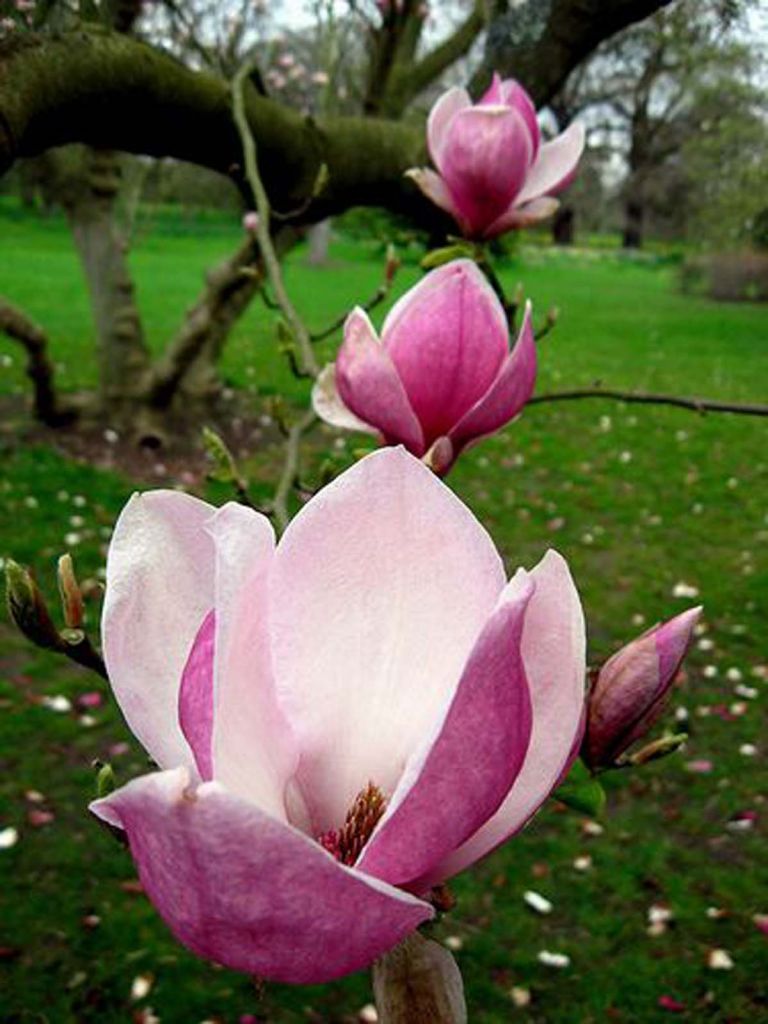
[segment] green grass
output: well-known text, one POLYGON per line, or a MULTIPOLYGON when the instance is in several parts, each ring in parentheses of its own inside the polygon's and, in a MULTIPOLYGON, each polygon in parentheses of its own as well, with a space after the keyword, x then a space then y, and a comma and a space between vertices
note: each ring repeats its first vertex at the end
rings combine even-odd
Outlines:
MULTIPOLYGON (((458 936, 472 1022, 661 1022, 660 995, 685 1002, 684 1021, 761 1020, 768 1016, 767 941, 751 920, 768 909, 766 857, 766 685, 752 671, 768 661, 768 451, 765 421, 612 403, 531 406, 518 423, 463 456, 449 481, 490 530, 512 568, 533 563, 548 545, 559 547, 572 566, 588 612, 591 659, 597 661, 649 623, 691 603, 672 595, 679 580, 699 588, 713 648, 692 652, 685 684, 671 706, 688 708, 692 735, 685 753, 640 771, 608 777, 609 802, 601 836, 585 836, 582 817, 549 806, 524 835, 457 880, 458 909, 440 925, 440 934, 458 936), (647 936, 647 910, 653 903, 669 903, 675 918, 663 936, 647 936), (527 888, 539 890, 555 904, 551 916, 534 916, 521 901, 527 888), (536 962, 541 949, 568 953, 572 966, 559 972, 536 962), (727 948, 736 964, 731 972, 707 969, 709 949, 727 948), (739 834, 726 826, 743 809, 759 812, 754 829, 739 834), (727 669, 737 669, 759 696, 742 700, 727 669), (509 994, 514 985, 531 989, 531 1006, 516 1010, 509 994), (709 776, 685 770, 694 758, 713 761, 709 776), (572 863, 583 853, 594 858, 591 871, 577 872, 572 863), (718 713, 741 701, 744 714, 723 717, 718 713), (757 757, 739 753, 746 743, 757 746, 757 757), (711 906, 728 912, 718 919, 706 915, 711 906)), ((100 682, 24 645, 8 628, 0 633, 0 826, 17 826, 20 842, 0 855, 4 878, 0 935, 4 1019, 56 1022, 130 1020, 137 1007, 152 1006, 163 1022, 234 1021, 247 1011, 271 1022, 351 1020, 370 996, 364 975, 321 988, 254 987, 249 980, 197 961, 175 943, 143 897, 120 886, 134 877, 129 857, 83 810, 94 786, 93 758, 111 758, 121 782, 144 770, 146 760, 133 742, 125 754, 109 754, 114 743, 131 739, 108 698, 86 728, 75 711, 59 714, 39 703, 42 695, 78 696, 100 682), (38 829, 29 824, 27 791, 41 791, 56 820, 38 829), (147 972, 155 978, 149 996, 131 1003, 131 979, 147 972), (90 913, 101 918, 96 928, 82 924, 90 913)), ((522 279, 540 317, 551 303, 561 307, 560 324, 542 345, 539 392, 592 384, 702 395, 739 401, 767 401, 768 323, 764 307, 717 304, 676 294, 672 268, 654 261, 636 262, 613 254, 561 256, 531 249, 502 271, 508 285, 522 279)), ((34 565, 48 588, 56 555, 78 534, 74 551, 83 576, 97 576, 112 520, 134 485, 129 480, 63 459, 51 446, 26 447, 7 429, 2 436, 0 552, 34 565)), ((1 289, 48 328, 64 386, 75 389, 93 383, 92 332, 72 245, 61 223, 7 217, 0 222, 1 289)), ((164 227, 142 237, 132 259, 150 341, 159 350, 198 291, 204 269, 234 247, 238 226, 215 221, 194 234, 164 227)), ((375 246, 338 242, 329 269, 309 270, 299 252, 289 261, 288 284, 311 326, 320 327, 373 291, 381 274, 375 246)), ((290 376, 272 348, 271 314, 254 305, 227 347, 223 372, 236 387, 251 389, 255 405, 274 392, 302 399, 307 389, 290 376)), ((0 394, 24 388, 19 352, 1 338, 0 394)), ((259 489, 274 472, 275 452, 264 449, 249 464, 259 489)), ((333 457, 348 462, 360 439, 351 436, 333 457)), ((417 278, 416 267, 402 268, 398 292, 417 278)), ((314 452, 307 473, 312 478, 321 454, 314 452)))

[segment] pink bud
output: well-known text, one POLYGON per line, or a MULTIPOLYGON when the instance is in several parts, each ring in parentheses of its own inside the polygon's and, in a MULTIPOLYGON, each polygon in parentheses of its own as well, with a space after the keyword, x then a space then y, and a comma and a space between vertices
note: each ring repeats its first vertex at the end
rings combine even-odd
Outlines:
POLYGON ((510 350, 507 318, 498 298, 474 262, 459 259, 434 270, 398 301, 387 316, 379 339, 365 312, 358 308, 348 317, 334 375, 322 374, 312 395, 317 414, 331 424, 378 433, 387 444, 402 444, 441 475, 447 472, 462 449, 504 426, 520 412, 533 391, 536 373, 536 356, 529 306, 515 346, 510 350))
POLYGON ((496 74, 490 87, 478 103, 473 105, 465 89, 451 88, 437 101, 430 112, 427 128, 428 148, 437 172, 429 169, 414 169, 408 173, 427 196, 456 219, 466 236, 480 239, 493 237, 513 228, 525 226, 551 215, 558 205, 551 195, 564 188, 573 178, 584 144, 584 132, 580 125, 574 124, 553 140, 542 145, 534 105, 526 91, 514 80, 502 80, 496 74))
POLYGON ((259 222, 259 217, 257 211, 249 211, 244 214, 242 221, 242 225, 244 230, 250 233, 255 234, 258 228, 259 222))
POLYGON ((601 668, 589 698, 587 728, 582 754, 592 768, 612 766, 635 741, 643 737, 662 714, 673 683, 692 639, 693 629, 701 614, 701 607, 696 607, 654 627, 618 651, 601 668))

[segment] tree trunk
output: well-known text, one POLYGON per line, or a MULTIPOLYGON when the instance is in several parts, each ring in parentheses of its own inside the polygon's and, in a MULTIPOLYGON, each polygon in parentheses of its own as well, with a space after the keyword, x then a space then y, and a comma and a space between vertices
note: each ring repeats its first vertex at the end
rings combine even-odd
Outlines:
POLYGON ((134 295, 134 288, 126 259, 127 247, 117 228, 114 217, 116 197, 120 186, 120 158, 112 151, 86 150, 80 180, 71 182, 64 203, 75 243, 87 281, 96 331, 99 376, 98 403, 102 411, 107 410, 116 421, 130 417, 137 400, 146 392, 150 360, 134 295))
POLYGON ((555 244, 561 246, 568 246, 574 244, 575 234, 575 212, 573 207, 562 205, 558 208, 552 223, 552 237, 555 244))
POLYGON ((629 198, 625 201, 624 210, 624 225, 622 237, 622 244, 625 249, 638 249, 642 247, 644 227, 644 202, 638 198, 629 198))
POLYGON ((220 382, 216 368, 227 337, 263 282, 256 267, 257 249, 253 239, 248 238, 237 251, 208 273, 204 290, 187 313, 179 330, 155 370, 148 396, 149 404, 157 410, 168 409, 178 394, 191 399, 197 404, 209 404, 220 392, 220 382))

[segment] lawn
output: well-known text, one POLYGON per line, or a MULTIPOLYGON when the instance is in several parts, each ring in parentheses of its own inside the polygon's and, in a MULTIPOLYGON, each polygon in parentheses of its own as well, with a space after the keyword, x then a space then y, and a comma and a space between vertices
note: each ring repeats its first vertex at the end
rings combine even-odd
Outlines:
MULTIPOLYGON (((567 556, 586 604, 593 663, 649 624, 695 602, 679 595, 681 583, 698 590, 706 623, 669 713, 687 719, 691 739, 683 752, 636 772, 606 777, 609 805, 598 825, 550 803, 524 834, 455 882, 458 907, 437 928, 458 950, 473 1023, 662 1021, 679 1005, 678 1019, 696 1021, 760 1020, 768 1018, 768 937, 753 918, 768 913, 766 721, 768 694, 768 450, 765 420, 596 401, 531 406, 519 421, 462 457, 449 481, 492 533, 510 568, 532 564, 550 544, 567 556), (553 911, 543 917, 526 908, 522 894, 531 888, 552 901, 553 911), (571 965, 559 970, 538 962, 541 950, 567 954, 571 965), (668 907, 670 919, 649 931, 651 907, 668 907), (712 969, 712 950, 727 950, 732 969, 712 969)), ((0 916, 0 973, 4 1020, 60 1023, 141 1021, 148 1006, 165 1022, 237 1022, 247 1012, 269 1022, 352 1021, 371 995, 364 974, 322 989, 266 986, 198 961, 176 944, 136 886, 130 857, 84 811, 95 785, 94 758, 111 761, 121 783, 147 767, 101 682, 31 648, 0 623, 0 828, 17 828, 17 844, 0 851, 4 880, 0 916), (95 690, 105 698, 97 708, 82 707, 82 697, 95 690)), ((768 319, 765 308, 684 298, 675 289, 675 268, 661 261, 525 248, 500 270, 509 287, 522 280, 540 319, 552 303, 562 311, 557 329, 542 342, 539 393, 593 384, 755 402, 768 400, 768 319)), ((0 553, 33 565, 48 588, 56 554, 71 546, 82 576, 98 578, 111 524, 135 483, 121 476, 68 460, 50 443, 26 444, 16 422, 0 426, 0 553)), ((87 302, 68 235, 60 221, 33 222, 0 205, 0 290, 48 329, 63 387, 77 389, 93 382, 92 337, 87 302)), ((234 247, 238 229, 217 221, 180 223, 144 219, 131 258, 150 342, 159 351, 200 286, 203 270, 234 247)), ((340 240, 333 247, 331 267, 310 270, 299 251, 288 261, 288 285, 311 327, 321 327, 374 291, 382 272, 379 247, 340 240)), ((234 387, 251 390, 255 407, 277 392, 300 401, 307 393, 275 353, 272 314, 254 304, 228 345, 222 371, 234 387)), ((19 349, 0 337, 0 395, 25 388, 19 349)), ((362 441, 320 432, 306 473, 312 478, 326 443, 341 466, 362 441)), ((264 447, 247 463, 258 494, 273 480, 277 451, 264 447)), ((418 267, 407 264, 396 278, 397 294, 418 277, 418 267)))

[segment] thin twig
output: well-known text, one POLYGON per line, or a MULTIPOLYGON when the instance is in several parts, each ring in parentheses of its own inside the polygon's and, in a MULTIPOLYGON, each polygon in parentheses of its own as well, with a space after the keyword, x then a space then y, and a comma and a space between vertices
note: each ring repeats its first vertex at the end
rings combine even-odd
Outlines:
POLYGON ((256 234, 270 281, 274 290, 275 297, 293 333, 300 352, 304 371, 314 378, 319 374, 319 368, 313 352, 309 333, 301 320, 286 291, 279 261, 272 240, 270 230, 271 207, 258 168, 256 145, 248 121, 245 109, 244 87, 253 66, 247 61, 235 75, 232 84, 232 103, 233 115, 240 137, 243 149, 246 176, 255 199, 258 216, 256 234))
POLYGON ((631 403, 665 405, 678 407, 701 413, 714 412, 764 417, 768 416, 768 405, 733 403, 701 398, 638 392, 626 392, 614 389, 588 388, 557 392, 553 392, 535 396, 529 400, 528 404, 596 398, 616 400, 631 403))
MULTIPOLYGON (((316 343, 326 339, 343 327, 350 313, 348 312, 342 315, 328 327, 318 332, 311 333, 310 336, 313 343, 316 343)), ((390 290, 390 284, 383 282, 365 304, 361 306, 366 313, 370 312, 386 298, 390 290)))
POLYGON ((317 418, 313 410, 310 409, 290 428, 286 445, 284 465, 272 504, 272 513, 281 532, 285 529, 289 521, 288 500, 291 491, 298 477, 299 451, 301 441, 303 436, 314 424, 317 418))

